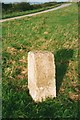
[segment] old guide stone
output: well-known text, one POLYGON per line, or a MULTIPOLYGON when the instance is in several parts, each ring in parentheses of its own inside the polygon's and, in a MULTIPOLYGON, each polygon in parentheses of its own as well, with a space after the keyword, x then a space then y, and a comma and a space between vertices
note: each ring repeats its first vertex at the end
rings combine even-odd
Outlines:
POLYGON ((35 102, 39 102, 43 101, 47 98, 52 98, 56 97, 56 88, 55 73, 55 69, 54 56, 51 52, 43 51, 32 51, 28 53, 28 84, 29 92, 31 96, 35 102))

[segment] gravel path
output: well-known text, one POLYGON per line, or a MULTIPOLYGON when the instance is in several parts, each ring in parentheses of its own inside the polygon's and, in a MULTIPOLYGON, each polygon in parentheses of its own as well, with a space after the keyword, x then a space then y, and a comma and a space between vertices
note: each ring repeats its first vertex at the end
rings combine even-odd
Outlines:
POLYGON ((54 8, 47 10, 35 13, 31 14, 23 15, 24 16, 19 16, 11 18, 4 19, 0 20, 0 22, 3 22, 13 20, 23 18, 29 16, 33 16, 44 13, 55 10, 66 7, 72 4, 70 3, 66 3, 68 4, 64 4, 55 8, 54 8))

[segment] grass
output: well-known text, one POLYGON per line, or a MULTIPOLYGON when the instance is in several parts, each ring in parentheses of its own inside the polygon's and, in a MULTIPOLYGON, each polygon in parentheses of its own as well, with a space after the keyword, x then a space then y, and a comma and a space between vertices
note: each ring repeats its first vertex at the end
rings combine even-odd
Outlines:
POLYGON ((2 24, 0 24, 0 119, 2 115, 2 62, 1 64, 2 58, 2 43, 1 39, 2 35, 2 26, 1 28, 2 24))
POLYGON ((62 3, 56 3, 55 5, 51 6, 49 6, 45 7, 32 10, 23 11, 19 12, 20 11, 12 12, 9 13, 8 11, 7 13, 3 12, 2 17, 2 19, 14 17, 19 16, 25 15, 38 12, 46 10, 60 6, 62 3))
POLYGON ((78 77, 78 57, 77 59, 78 51, 78 8, 77 4, 72 4, 71 6, 67 7, 54 11, 35 16, 31 17, 26 17, 21 19, 5 22, 2 24, 3 30, 3 41, 2 39, 3 47, 3 60, 2 58, 3 66, 3 71, 2 75, 3 81, 3 118, 31 118, 29 119, 36 118, 44 120, 46 118, 57 118, 64 119, 66 118, 70 120, 79 118, 78 113, 79 113, 78 108, 78 94, 79 90, 78 77), (28 52, 33 50, 45 50, 50 51, 54 54, 55 58, 56 70, 56 77, 57 93, 57 97, 54 99, 48 99, 44 102, 40 103, 34 103, 34 102, 30 96, 29 93, 27 85, 28 74, 26 73, 28 72, 27 67, 28 63, 27 62, 27 58, 28 52))

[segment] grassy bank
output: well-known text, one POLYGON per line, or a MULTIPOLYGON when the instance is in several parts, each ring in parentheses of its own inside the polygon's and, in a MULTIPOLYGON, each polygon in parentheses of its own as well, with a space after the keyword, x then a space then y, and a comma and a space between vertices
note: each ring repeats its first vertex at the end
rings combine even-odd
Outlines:
POLYGON ((77 56, 78 52, 78 11, 77 4, 72 4, 71 6, 67 7, 54 11, 46 13, 32 17, 28 17, 21 19, 6 22, 2 23, 3 29, 3 38, 2 43, 3 41, 3 72, 2 76, 3 80, 3 118, 34 118, 41 118, 41 120, 43 120, 46 118, 57 118, 64 119, 66 118, 70 120, 72 119, 76 119, 78 116, 79 111, 78 110, 78 94, 79 90, 78 79, 78 60, 77 56), (34 50, 45 50, 50 51, 54 54, 55 58, 56 70, 56 79, 57 93, 57 97, 54 99, 48 99, 44 102, 36 104, 32 99, 29 94, 28 88, 27 85, 28 74, 27 65, 27 56, 28 52, 34 50))
MULTIPOLYGON (((2 17, 2 19, 9 18, 13 17, 20 16, 32 13, 34 13, 46 10, 60 6, 60 5, 64 3, 53 3, 50 7, 50 5, 38 7, 38 5, 36 5, 37 7, 36 9, 33 4, 34 9, 31 9, 23 11, 24 10, 18 11, 19 10, 15 11, 13 10, 10 12, 7 11, 3 12, 2 17)), ((49 3, 48 2, 48 4, 49 4, 49 3)), ((44 5, 44 4, 43 3, 43 5, 44 5)))

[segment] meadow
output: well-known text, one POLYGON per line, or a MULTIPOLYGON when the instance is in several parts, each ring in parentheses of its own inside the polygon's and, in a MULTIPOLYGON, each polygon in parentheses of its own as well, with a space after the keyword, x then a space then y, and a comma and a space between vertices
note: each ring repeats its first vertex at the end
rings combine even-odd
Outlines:
POLYGON ((2 42, 3 46, 2 53, 3 56, 2 61, 3 64, 2 69, 2 74, 3 84, 2 82, 3 87, 2 91, 3 101, 3 105, 2 110, 3 118, 20 118, 39 119, 43 120, 49 118, 54 119, 58 118, 62 120, 63 119, 67 118, 68 120, 75 119, 79 118, 79 109, 78 102, 79 98, 78 93, 79 93, 78 74, 78 8, 77 3, 71 5, 71 6, 67 7, 57 10, 31 17, 27 17, 20 19, 15 20, 1 23, 3 28, 2 31, 2 37, 3 35, 2 42), (57 93, 57 97, 53 99, 48 99, 45 101, 41 103, 34 103, 34 102, 29 94, 29 91, 27 86, 28 84, 28 72, 27 68, 28 62, 27 60, 28 52, 35 50, 49 51, 53 53, 55 57, 56 71, 56 79, 57 93))

